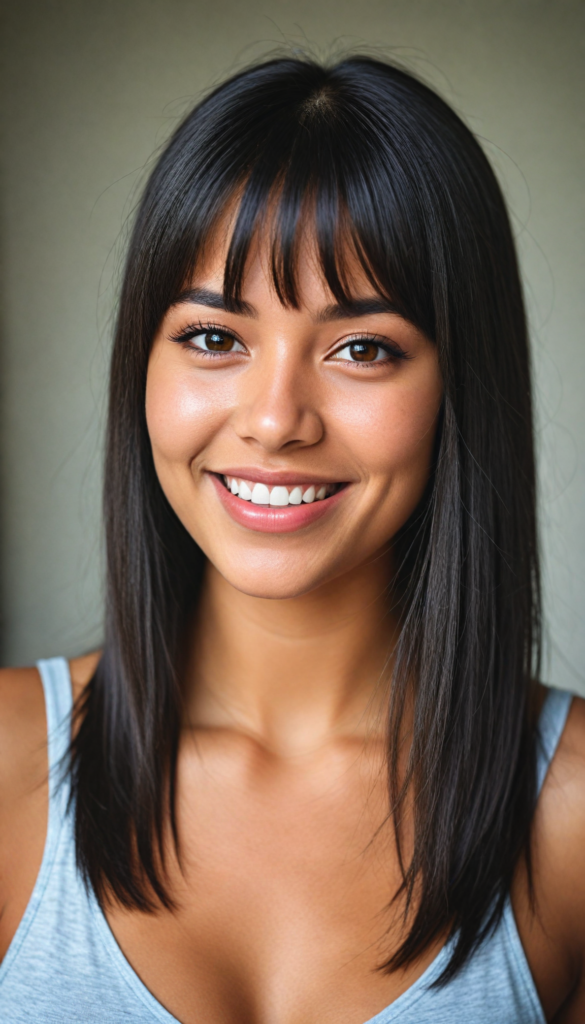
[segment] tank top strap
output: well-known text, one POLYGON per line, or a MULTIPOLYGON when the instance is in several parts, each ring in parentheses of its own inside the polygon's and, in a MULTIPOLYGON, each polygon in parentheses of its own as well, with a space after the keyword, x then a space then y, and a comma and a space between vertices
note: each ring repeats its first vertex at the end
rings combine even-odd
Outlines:
POLYGON ((537 794, 541 791, 547 772, 558 746, 566 723, 573 696, 570 692, 550 688, 541 710, 538 726, 537 759, 537 794))
POLYGON ((49 799, 51 811, 50 816, 56 824, 56 819, 62 819, 66 812, 69 790, 67 783, 67 767, 65 759, 69 747, 71 731, 71 715, 73 703, 71 681, 68 663, 64 658, 59 657, 48 660, 42 660, 37 663, 43 686, 46 710, 49 778, 49 799))

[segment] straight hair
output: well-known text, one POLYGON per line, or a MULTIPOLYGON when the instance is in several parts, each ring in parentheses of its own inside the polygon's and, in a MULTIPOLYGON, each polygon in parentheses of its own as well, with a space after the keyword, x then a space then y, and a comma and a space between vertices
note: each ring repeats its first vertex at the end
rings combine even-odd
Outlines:
POLYGON ((423 501, 395 540, 400 570, 388 586, 401 595, 402 618, 388 705, 389 812, 399 852, 408 929, 398 949, 379 968, 389 972, 411 963, 444 934, 454 943, 439 985, 449 981, 499 923, 520 858, 530 867, 530 833, 535 804, 535 688, 540 654, 540 600, 529 352, 523 297, 511 228, 501 191, 481 146, 454 111, 426 85, 392 64, 357 55, 327 67, 311 59, 274 58, 228 79, 193 110, 172 137, 147 183, 129 244, 111 363, 104 494, 107 577, 105 642, 100 662, 76 709, 78 723, 70 760, 78 867, 103 906, 110 898, 142 911, 174 906, 165 869, 165 837, 172 831, 176 850, 175 779, 181 717, 181 681, 185 648, 201 586, 205 558, 166 501, 155 472, 145 416, 145 386, 150 349, 161 319, 190 278, 222 214, 236 210, 223 277, 226 307, 237 311, 251 245, 260 232, 270 245, 273 283, 282 304, 298 308, 298 255, 303 232, 312 228, 323 278, 337 302, 347 305, 352 297, 347 253, 358 260, 372 288, 436 343, 444 391, 433 471, 423 501), (412 699, 413 719, 408 767, 400 775, 398 757, 407 698, 412 699), (401 824, 408 798, 414 814, 414 847, 406 857, 401 824))

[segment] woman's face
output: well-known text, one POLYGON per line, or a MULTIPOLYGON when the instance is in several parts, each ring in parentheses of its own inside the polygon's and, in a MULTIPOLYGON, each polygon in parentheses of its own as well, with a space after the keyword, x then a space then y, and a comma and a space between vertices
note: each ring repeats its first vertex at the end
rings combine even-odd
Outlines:
POLYGON ((435 346, 424 334, 382 302, 356 268, 353 281, 354 310, 339 309, 323 280, 307 242, 299 262, 300 309, 285 308, 280 302, 271 283, 267 254, 260 245, 251 255, 244 281, 241 312, 226 311, 221 300, 226 243, 218 239, 180 299, 166 312, 154 341, 147 374, 146 414, 156 470, 165 495, 184 526, 219 572, 239 591, 265 598, 288 598, 303 594, 357 567, 384 549, 418 504, 428 479, 442 389, 435 346))

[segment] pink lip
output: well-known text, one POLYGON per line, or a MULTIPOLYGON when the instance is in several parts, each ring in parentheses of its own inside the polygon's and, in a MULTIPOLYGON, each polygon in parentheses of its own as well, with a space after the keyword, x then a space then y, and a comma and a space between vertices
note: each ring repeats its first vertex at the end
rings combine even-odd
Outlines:
MULTIPOLYGON (((311 503, 304 503, 300 505, 290 505, 281 508, 254 504, 231 494, 215 474, 209 473, 210 477, 223 506, 234 521, 243 526, 259 532, 278 533, 292 532, 313 523, 328 513, 338 502, 348 489, 343 488, 330 497, 311 503)), ((230 471, 226 475, 255 480, 254 477, 240 475, 230 471)), ((293 483, 289 474, 286 479, 288 483, 293 483)), ((306 475, 301 482, 310 482, 306 475)), ((270 482, 276 484, 272 477, 270 482)))

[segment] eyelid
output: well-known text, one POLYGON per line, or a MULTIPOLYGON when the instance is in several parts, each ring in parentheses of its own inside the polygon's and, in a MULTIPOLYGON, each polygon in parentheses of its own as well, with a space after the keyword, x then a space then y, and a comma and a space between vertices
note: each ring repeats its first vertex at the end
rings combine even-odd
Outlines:
POLYGON ((218 323, 214 322, 199 322, 189 324, 181 330, 170 334, 169 339, 174 342, 183 343, 188 342, 198 335, 207 333, 215 330, 235 339, 240 344, 245 348, 247 347, 236 331, 218 323))
MULTIPOLYGON (((366 333, 350 335, 338 343, 332 353, 326 358, 330 359, 344 349, 352 345, 362 342, 376 345, 387 353, 390 358, 404 360, 412 358, 398 344, 385 337, 374 334, 366 333)), ((374 361, 368 363, 363 363, 359 365, 373 365, 374 361)))
MULTIPOLYGON (((338 342, 336 348, 325 359, 331 359, 341 351, 353 344, 363 342, 377 345, 388 354, 389 359, 406 360, 412 358, 398 344, 385 337, 380 336, 373 333, 357 333, 347 336, 338 342)), ((179 343, 187 343, 199 334, 203 334, 214 330, 224 333, 233 338, 247 351, 247 346, 235 330, 217 322, 205 321, 199 321, 187 325, 181 330, 169 335, 170 340, 179 343)), ((361 366, 374 365, 375 362, 380 362, 384 360, 377 360, 369 363, 360 363, 361 366)), ((206 352, 202 348, 200 352, 206 352)))

